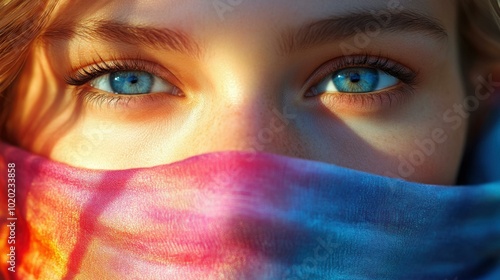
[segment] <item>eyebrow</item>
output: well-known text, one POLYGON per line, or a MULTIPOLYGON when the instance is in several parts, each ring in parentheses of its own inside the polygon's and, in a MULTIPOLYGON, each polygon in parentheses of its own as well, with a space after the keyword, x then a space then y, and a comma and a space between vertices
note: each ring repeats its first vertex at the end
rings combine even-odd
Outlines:
POLYGON ((67 25, 50 28, 44 32, 43 37, 47 39, 57 39, 68 40, 75 37, 81 37, 90 41, 99 39, 110 42, 118 42, 126 44, 135 45, 148 46, 188 54, 192 56, 199 56, 201 52, 198 44, 188 36, 182 32, 167 28, 157 28, 145 26, 135 26, 113 21, 90 21, 73 25, 67 25))
MULTIPOLYGON (((335 16, 310 23, 294 29, 287 29, 282 31, 277 35, 278 41, 278 53, 283 56, 318 45, 341 41, 355 36, 370 26, 378 26, 380 33, 400 33, 417 32, 436 39, 445 39, 449 37, 443 26, 435 19, 413 11, 406 11, 390 14, 390 19, 386 26, 382 26, 373 14, 368 11, 363 11, 339 16, 335 16)), ((103 20, 101 21, 90 21, 73 25, 65 25, 52 27, 44 32, 43 37, 49 39, 62 39, 68 40, 74 37, 82 37, 89 40, 99 39, 111 42, 119 42, 132 45, 149 46, 187 54, 196 57, 201 57, 202 49, 193 39, 183 32, 167 28, 157 28, 146 26, 136 26, 114 21, 103 20)))
POLYGON ((389 14, 390 17, 387 23, 382 23, 369 11, 362 11, 341 16, 337 16, 313 22, 294 30, 287 30, 282 32, 279 37, 279 54, 286 55, 298 51, 310 48, 317 45, 324 44, 334 41, 338 42, 355 36, 360 33, 363 33, 370 38, 369 33, 377 31, 381 33, 400 33, 417 32, 436 39, 447 39, 448 35, 444 27, 437 20, 422 14, 411 11, 407 11, 389 14))

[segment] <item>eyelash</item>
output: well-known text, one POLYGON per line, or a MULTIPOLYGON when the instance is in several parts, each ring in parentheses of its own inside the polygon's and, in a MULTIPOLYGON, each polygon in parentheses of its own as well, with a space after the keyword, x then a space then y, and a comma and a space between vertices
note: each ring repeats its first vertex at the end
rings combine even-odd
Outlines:
MULTIPOLYGON (((104 104, 113 105, 117 106, 122 104, 127 106, 131 102, 150 101, 154 101, 162 95, 161 93, 142 94, 134 95, 123 95, 108 93, 104 93, 90 86, 84 86, 92 80, 104 75, 120 71, 144 71, 160 77, 177 88, 171 80, 177 81, 173 75, 168 71, 160 67, 155 64, 141 59, 104 61, 104 59, 89 66, 80 68, 73 70, 65 76, 65 81, 68 85, 77 86, 76 95, 80 98, 87 102, 95 104, 100 106, 104 104)), ((182 96, 181 92, 171 95, 182 96)))
POLYGON ((330 107, 334 107, 337 109, 345 108, 358 109, 362 111, 379 108, 385 105, 391 105, 400 101, 414 93, 415 87, 418 83, 418 71, 416 72, 399 63, 393 61, 381 55, 375 56, 367 54, 361 55, 343 56, 324 63, 307 81, 305 85, 306 91, 304 98, 315 100, 312 102, 317 102, 322 100, 330 107), (318 95, 311 94, 314 88, 324 79, 341 69, 351 67, 366 67, 380 70, 396 78, 401 82, 395 88, 385 89, 373 92, 361 94, 344 93, 340 92, 330 93, 321 93, 318 95))
MULTIPOLYGON (((385 104, 391 105, 414 92, 414 87, 417 83, 418 72, 415 72, 402 65, 382 56, 374 56, 366 54, 354 56, 345 56, 334 59, 325 63, 311 76, 306 83, 307 90, 304 97, 308 99, 313 99, 317 102, 320 98, 330 106, 343 107, 347 106, 365 109, 370 106, 379 107, 385 104), (395 77, 400 80, 403 86, 398 86, 399 89, 390 89, 369 93, 361 94, 339 93, 322 93, 316 96, 311 96, 310 94, 315 86, 321 81, 333 73, 341 69, 350 67, 369 67, 381 70, 395 77)), ((171 73, 155 64, 140 59, 128 60, 114 60, 107 62, 101 59, 101 62, 96 62, 89 66, 77 69, 66 75, 65 80, 68 85, 76 86, 77 90, 76 95, 84 100, 84 101, 98 105, 108 104, 109 105, 118 105, 122 104, 127 105, 131 102, 150 101, 155 101, 161 94, 150 93, 152 94, 132 95, 128 96, 108 93, 104 93, 90 86, 82 87, 97 77, 114 72, 121 71, 145 71, 162 78, 173 85, 170 81, 176 79, 171 73)))

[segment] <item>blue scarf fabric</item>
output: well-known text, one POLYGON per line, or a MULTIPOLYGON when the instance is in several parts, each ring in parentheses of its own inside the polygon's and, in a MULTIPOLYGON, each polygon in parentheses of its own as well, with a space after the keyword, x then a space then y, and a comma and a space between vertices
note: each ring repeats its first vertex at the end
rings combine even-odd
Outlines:
POLYGON ((473 151, 473 155, 471 158, 471 162, 468 166, 466 179, 468 183, 477 184, 487 182, 496 182, 500 181, 500 103, 488 116, 488 121, 485 126, 485 132, 473 151))
MULTIPOLYGON (((165 279, 458 279, 500 279, 500 182, 463 186, 438 186, 415 183, 369 174, 324 163, 268 154, 252 154, 240 152, 224 152, 201 155, 180 162, 158 167, 120 171, 99 171, 74 168, 33 155, 14 147, 0 144, 0 152, 5 163, 16 162, 18 218, 18 236, 17 273, 6 273, 6 261, 2 259, 2 272, 12 280, 51 275, 52 279, 72 279, 77 276, 103 279, 165 279), (20 240, 23 231, 30 233, 20 240)), ((1 223, 7 223, 4 215, 1 223)))

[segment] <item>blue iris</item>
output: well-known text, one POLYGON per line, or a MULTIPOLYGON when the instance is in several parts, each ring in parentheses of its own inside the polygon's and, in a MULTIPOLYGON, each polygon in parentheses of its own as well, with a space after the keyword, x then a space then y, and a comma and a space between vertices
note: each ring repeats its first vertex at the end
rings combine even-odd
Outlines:
POLYGON ((332 76, 334 84, 338 91, 342 92, 353 93, 361 93, 374 91, 377 87, 380 79, 379 74, 377 70, 372 68, 347 68, 341 70, 337 72, 332 76))
POLYGON ((110 73, 109 78, 111 88, 114 93, 121 94, 145 94, 150 92, 153 86, 154 78, 152 74, 142 71, 122 71, 118 72, 110 73))

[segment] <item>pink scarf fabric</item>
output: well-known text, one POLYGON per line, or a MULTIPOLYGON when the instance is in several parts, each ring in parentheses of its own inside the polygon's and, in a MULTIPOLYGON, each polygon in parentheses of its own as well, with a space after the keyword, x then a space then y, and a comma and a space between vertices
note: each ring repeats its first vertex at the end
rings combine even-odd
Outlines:
POLYGON ((7 163, 15 163, 16 197, 15 216, 9 215, 2 202, 0 241, 5 245, 9 232, 7 217, 15 217, 15 272, 8 272, 9 256, 2 251, 1 269, 5 279, 303 279, 412 278, 439 277, 452 279, 458 274, 467 276, 500 273, 500 267, 485 262, 500 255, 500 226, 494 222, 500 217, 500 193, 498 185, 448 188, 415 184, 346 169, 327 164, 267 154, 224 152, 201 155, 172 164, 150 168, 115 171, 79 170, 0 143, 2 186, 6 186, 7 163))

